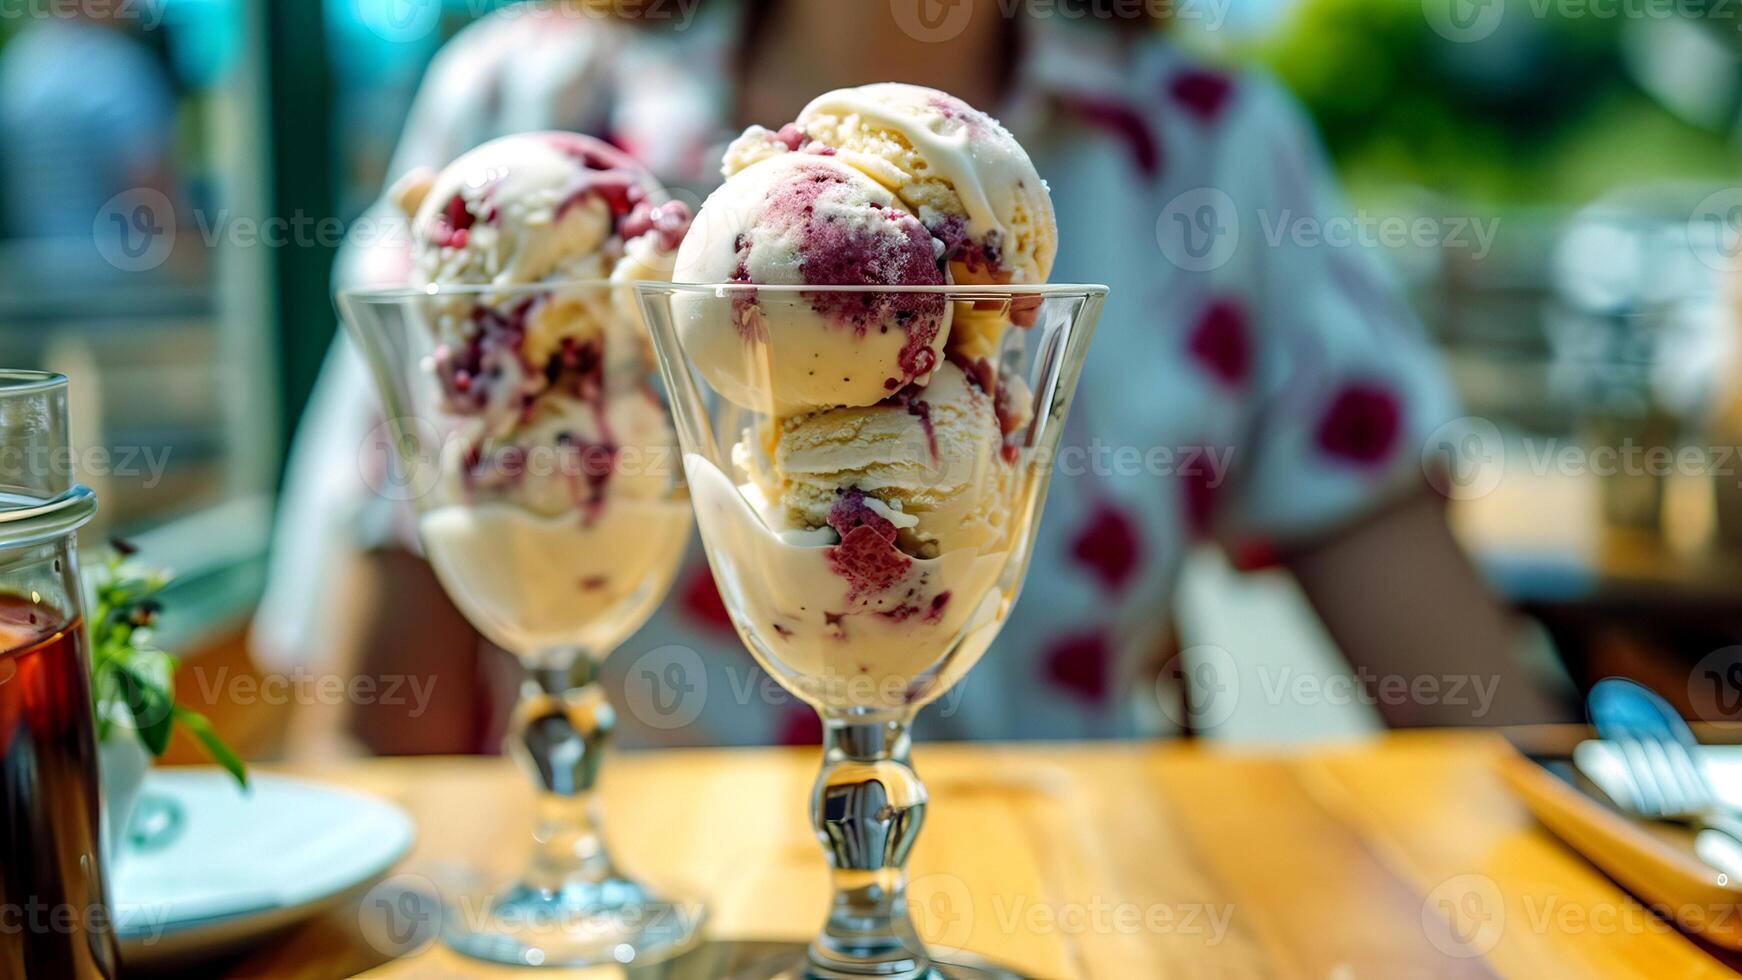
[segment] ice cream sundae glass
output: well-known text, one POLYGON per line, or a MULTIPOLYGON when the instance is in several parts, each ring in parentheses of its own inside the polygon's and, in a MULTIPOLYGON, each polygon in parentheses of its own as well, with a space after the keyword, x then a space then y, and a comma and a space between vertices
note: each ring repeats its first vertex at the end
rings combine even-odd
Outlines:
POLYGON ((540 794, 532 864, 516 882, 487 896, 451 894, 443 938, 469 956, 525 965, 572 966, 653 962, 686 948, 699 926, 699 906, 663 899, 619 870, 599 835, 592 794, 615 715, 594 677, 606 654, 644 622, 666 593, 687 539, 691 516, 679 476, 675 437, 657 381, 653 355, 628 281, 666 277, 690 217, 638 165, 606 144, 570 133, 532 133, 484 144, 439 172, 411 174, 393 192, 411 222, 415 282, 406 288, 341 293, 340 303, 349 332, 366 354, 387 408, 382 433, 397 449, 398 479, 378 486, 416 504, 421 544, 447 592, 480 632, 522 659, 527 677, 507 745, 537 781, 540 794))
POLYGON ((834 896, 823 930, 792 970, 810 977, 1000 976, 997 969, 935 957, 917 936, 906 906, 904 867, 927 807, 926 789, 908 762, 909 726, 917 711, 956 684, 989 647, 1017 599, 1064 419, 1106 288, 1045 284, 1057 239, 1048 191, 1022 149, 996 121, 944 93, 903 85, 876 85, 824 95, 781 131, 752 128, 727 153, 726 182, 704 203, 676 258, 672 284, 638 284, 675 417, 691 498, 716 581, 742 640, 772 676, 822 714, 825 758, 811 801, 815 830, 833 870, 834 896))

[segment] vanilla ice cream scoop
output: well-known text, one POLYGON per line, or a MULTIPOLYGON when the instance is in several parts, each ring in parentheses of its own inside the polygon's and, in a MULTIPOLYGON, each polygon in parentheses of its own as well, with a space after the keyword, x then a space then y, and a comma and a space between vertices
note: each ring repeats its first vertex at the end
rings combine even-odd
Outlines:
POLYGON ((1011 468, 1003 453, 1004 435, 995 395, 984 390, 981 381, 951 362, 937 368, 929 385, 912 387, 875 406, 832 409, 780 420, 774 433, 772 453, 760 452, 754 443, 745 447, 741 463, 778 509, 791 529, 838 528, 843 501, 863 501, 894 529, 898 546, 908 554, 923 558, 954 550, 981 551, 1003 535, 1011 468))
POLYGON ((953 96, 933 89, 900 83, 881 83, 829 92, 811 101, 792 124, 776 132, 755 126, 731 145, 724 164, 727 177, 759 161, 790 152, 832 155, 867 174, 894 193, 944 245, 954 284, 1045 283, 1057 250, 1057 226, 1049 191, 1023 147, 997 120, 953 96))
POLYGON ((660 185, 636 161, 602 141, 574 133, 538 132, 493 139, 458 158, 439 172, 416 171, 394 187, 393 195, 412 220, 414 262, 422 281, 446 284, 512 285, 558 279, 607 278, 625 251, 625 242, 657 231, 673 249, 683 235, 682 204, 666 205, 660 185))
POLYGON ((645 357, 636 314, 609 289, 573 286, 575 281, 601 281, 630 272, 641 278, 662 278, 690 222, 685 206, 668 200, 655 179, 629 157, 601 141, 572 133, 536 132, 495 139, 461 156, 438 173, 415 171, 396 184, 391 194, 411 220, 414 278, 419 285, 503 287, 503 294, 454 292, 439 295, 430 304, 431 326, 438 340, 435 368, 451 411, 486 417, 497 431, 514 424, 538 395, 555 382, 554 373, 576 349, 592 344, 614 355, 645 357), (551 289, 529 292, 522 287, 545 283, 551 289))
MULTIPOLYGON (((943 295, 918 293, 743 290, 725 304, 703 295, 674 296, 673 309, 685 349, 721 396, 746 407, 780 416, 828 407, 873 405, 906 385, 927 380, 940 361, 952 310, 943 295)), ((789 154, 770 158, 738 172, 707 199, 677 254, 673 279, 680 283, 723 283, 786 286, 938 286, 946 283, 937 241, 891 192, 852 167, 823 155, 789 154)))

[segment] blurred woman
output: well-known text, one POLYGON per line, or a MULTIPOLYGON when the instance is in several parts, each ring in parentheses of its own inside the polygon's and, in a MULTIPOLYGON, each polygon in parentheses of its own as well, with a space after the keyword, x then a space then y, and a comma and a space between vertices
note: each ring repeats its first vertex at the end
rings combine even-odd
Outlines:
MULTIPOLYGON (((687 23, 678 4, 644 3, 638 24, 606 20, 588 3, 508 7, 466 29, 435 58, 415 103, 389 178, 421 165, 439 167, 481 141, 516 131, 560 127, 613 140, 694 201, 714 183, 723 144, 750 122, 779 127, 821 91, 887 79, 942 88, 1000 117, 1029 150, 1056 197, 1061 243, 1054 281, 1105 282, 1113 287, 1072 414, 1024 596, 990 654, 963 686, 920 720, 927 737, 1050 738, 1128 736, 1157 731, 1153 684, 1172 647, 1168 602, 1186 551, 1199 541, 1220 541, 1245 563, 1279 563, 1291 569, 1350 663, 1379 675, 1467 674, 1499 680, 1486 715, 1467 704, 1383 705, 1391 724, 1501 723, 1546 717, 1551 707, 1509 660, 1506 618, 1449 536, 1440 501, 1425 488, 1421 459, 1426 436, 1457 412, 1445 378, 1393 279, 1364 251, 1266 231, 1286 223, 1318 223, 1345 210, 1307 120, 1272 80, 1205 67, 1174 48, 1151 23, 1031 14, 988 0, 948 4, 926 19, 919 0, 864 3, 711 0, 687 23)), ((332 356, 296 451, 282 524, 307 550, 279 552, 279 582, 262 615, 262 650, 276 661, 373 637, 360 670, 450 670, 463 681, 470 632, 438 654, 425 635, 410 645, 395 632, 443 603, 431 577, 365 571, 364 579, 397 594, 335 619, 309 588, 334 552, 370 542, 336 519, 367 499, 350 464, 369 427, 368 386, 349 351, 332 356), (315 526, 330 528, 324 554, 309 539, 315 526)), ((703 652, 709 671, 702 717, 677 732, 648 728, 627 712, 622 727, 629 742, 703 744, 814 739, 815 714, 793 701, 775 705, 731 628, 705 565, 694 554, 661 614, 614 656, 605 678, 615 688, 638 653, 675 643, 703 652)), ((341 275, 347 284, 401 282, 408 268, 403 250, 352 250, 341 275)), ((394 742, 455 749, 485 728, 399 721, 394 742)))

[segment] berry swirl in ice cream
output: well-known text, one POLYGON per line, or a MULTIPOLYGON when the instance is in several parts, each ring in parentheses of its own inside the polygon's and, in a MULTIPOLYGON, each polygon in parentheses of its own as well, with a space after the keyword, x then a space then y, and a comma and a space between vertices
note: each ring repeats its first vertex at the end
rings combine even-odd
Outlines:
MULTIPOLYGON (((941 285, 946 281, 936 240, 888 191, 858 171, 826 157, 794 155, 769 159, 736 175, 708 198, 676 257, 675 281, 793 286, 814 285, 866 286, 941 285)), ((745 290, 734 294, 729 323, 722 323, 720 306, 688 304, 681 325, 692 355, 711 367, 709 379, 725 397, 745 406, 779 413, 842 404, 870 404, 913 382, 926 380, 939 361, 952 309, 942 296, 911 293, 782 292, 745 290)))
POLYGON ((777 131, 752 126, 728 151, 725 168, 728 176, 771 156, 794 152, 834 156, 867 174, 896 195, 941 243, 955 284, 1042 283, 1048 278, 1057 247, 1057 229, 1049 192, 1024 149, 996 119, 949 94, 916 85, 883 83, 829 92, 813 100, 792 123, 777 131))
POLYGON ((634 278, 667 278, 673 256, 690 223, 684 204, 668 201, 656 181, 627 155, 600 141, 576 133, 525 133, 489 142, 463 155, 437 174, 416 170, 395 186, 394 196, 410 219, 416 283, 514 288, 512 295, 452 293, 432 311, 439 342, 434 366, 452 412, 482 417, 495 433, 516 423, 542 391, 562 385, 564 371, 586 348, 628 355, 639 339, 619 329, 637 320, 609 291, 567 288, 573 282, 634 278), (550 282, 551 290, 530 292, 517 287, 550 282))

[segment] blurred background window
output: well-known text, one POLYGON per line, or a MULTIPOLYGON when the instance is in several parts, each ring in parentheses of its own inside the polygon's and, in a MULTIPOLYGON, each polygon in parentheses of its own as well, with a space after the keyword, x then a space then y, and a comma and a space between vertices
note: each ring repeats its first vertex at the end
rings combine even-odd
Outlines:
POLYGON ((1487 4, 1455 0, 1266 0, 1222 19, 1179 16, 1179 37, 1200 49, 1266 64, 1309 107, 1350 194, 1356 220, 1348 236, 1384 250, 1406 275, 1417 308, 1442 349, 1471 416, 1445 433, 1451 466, 1442 478, 1459 532, 1504 595, 1547 627, 1554 649, 1580 685, 1612 672, 1641 677, 1661 690, 1685 692, 1696 660, 1742 635, 1742 400, 1738 399, 1737 262, 1742 229, 1742 18, 1727 4, 1487 4))
POLYGON ((0 364, 60 370, 72 377, 75 467, 100 494, 101 511, 89 537, 136 536, 148 540, 155 559, 181 568, 183 625, 207 628, 244 617, 259 586, 272 494, 283 450, 270 259, 261 243, 270 240, 268 147, 259 26, 243 0, 140 0, 109 4, 12 4, 0 23, 0 320, 0 364))

